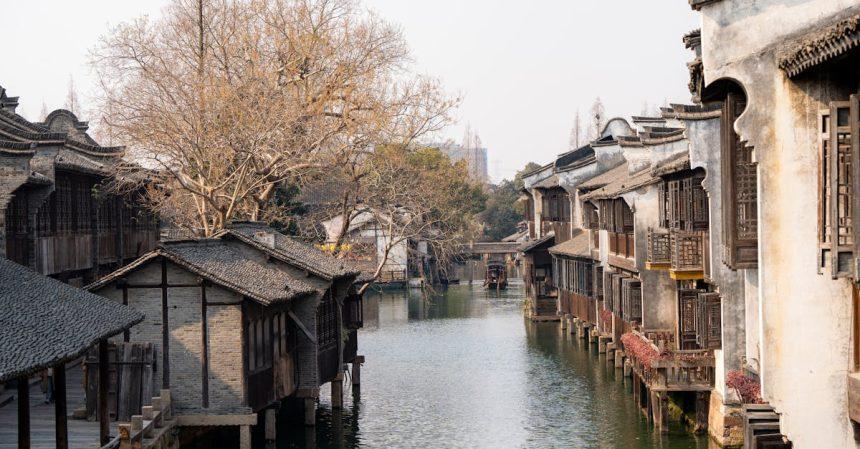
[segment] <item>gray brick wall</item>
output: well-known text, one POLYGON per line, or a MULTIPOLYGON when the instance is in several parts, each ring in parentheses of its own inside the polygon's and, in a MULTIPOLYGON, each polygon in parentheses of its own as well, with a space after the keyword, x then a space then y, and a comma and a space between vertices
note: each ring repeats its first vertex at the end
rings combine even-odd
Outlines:
MULTIPOLYGON (((236 303, 228 306, 210 306, 207 310, 210 350, 209 375, 210 413, 243 411, 245 392, 243 370, 241 297, 219 287, 207 286, 207 302, 236 303)), ((200 413, 202 405, 202 361, 201 291, 199 287, 170 288, 168 295, 168 316, 170 327, 170 367, 171 389, 177 413, 188 412, 200 413)), ((156 385, 160 386, 163 373, 161 366, 162 346, 162 330, 161 289, 129 289, 129 305, 144 313, 146 317, 144 321, 130 330, 131 342, 150 342, 158 351, 158 362, 159 366, 156 385)), ((146 265, 128 275, 128 282, 135 284, 147 283, 156 284, 161 281, 161 265, 157 261, 146 265)), ((191 283, 198 281, 196 276, 173 264, 168 264, 168 283, 191 283)), ((116 289, 114 283, 94 292, 118 302, 122 302, 122 289, 116 289)))

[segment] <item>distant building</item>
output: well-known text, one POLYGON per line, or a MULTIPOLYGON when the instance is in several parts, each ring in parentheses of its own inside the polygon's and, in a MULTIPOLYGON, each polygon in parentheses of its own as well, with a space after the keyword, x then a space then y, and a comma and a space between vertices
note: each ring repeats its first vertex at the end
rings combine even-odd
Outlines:
POLYGON ((438 145, 441 151, 454 161, 466 160, 470 179, 480 183, 489 183, 487 156, 487 148, 483 146, 479 136, 467 126, 462 144, 457 144, 450 142, 438 145))

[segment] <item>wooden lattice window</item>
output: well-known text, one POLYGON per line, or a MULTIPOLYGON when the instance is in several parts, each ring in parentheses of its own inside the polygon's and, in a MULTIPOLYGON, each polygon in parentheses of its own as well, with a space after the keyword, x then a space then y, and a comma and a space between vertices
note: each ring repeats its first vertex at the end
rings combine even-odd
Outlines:
POLYGON ((26 236, 28 232, 28 221, 29 209, 27 195, 23 193, 20 193, 15 195, 11 201, 7 204, 5 217, 6 223, 6 234, 16 236, 26 236))
POLYGON ((72 183, 71 179, 66 176, 57 176, 55 196, 56 198, 56 228, 58 232, 65 232, 74 230, 75 219, 74 208, 74 199, 72 183))
POLYGON ((583 220, 584 228, 594 230, 599 229, 599 216, 597 208, 593 203, 589 202, 583 202, 583 220))
POLYGON ((338 331, 337 304, 328 291, 319 306, 317 312, 317 338, 319 350, 329 349, 337 345, 338 331))
POLYGON ((698 296, 696 332, 698 345, 702 349, 717 349, 721 347, 721 299, 718 293, 708 292, 710 293, 700 293, 698 296))
POLYGON ((37 235, 43 237, 53 235, 55 229, 56 194, 52 192, 48 197, 48 199, 41 204, 37 212, 36 217, 37 235))
POLYGON ((642 301, 641 282, 637 280, 631 280, 628 285, 628 295, 627 293, 628 304, 625 313, 625 319, 630 322, 641 323, 642 321, 642 301))
POLYGON ((694 230, 707 230, 709 226, 709 208, 707 195, 702 184, 704 176, 700 174, 696 174, 691 178, 689 178, 689 182, 690 222, 687 229, 694 230))
POLYGON ((820 141, 819 234, 821 250, 819 264, 821 268, 829 267, 832 278, 854 276, 853 259, 855 242, 853 225, 856 211, 855 179, 856 160, 860 154, 860 129, 860 109, 857 95, 852 95, 849 101, 831 103, 830 108, 820 114, 820 141))
POLYGON ((682 215, 683 211, 681 207, 683 203, 682 194, 682 185, 680 180, 673 180, 667 181, 667 200, 668 204, 667 223, 667 227, 675 229, 680 229, 682 226, 682 215))
POLYGON ((593 268, 593 279, 594 285, 593 290, 598 301, 602 301, 604 297, 603 278, 603 267, 595 265, 593 268))
POLYGON ((684 350, 691 349, 697 349, 698 345, 697 341, 696 324, 696 319, 698 311, 698 296, 701 291, 693 289, 678 289, 679 309, 679 339, 680 349, 684 350))
POLYGON ((634 231, 634 215, 630 207, 626 203, 623 199, 618 199, 621 209, 622 213, 621 214, 622 219, 621 222, 621 232, 628 234, 632 234, 634 231))
POLYGON ((115 230, 117 223, 117 215, 116 208, 117 200, 115 196, 107 195, 99 201, 98 214, 98 224, 100 230, 105 231, 115 230))
POLYGON ((89 231, 92 227, 92 208, 93 200, 92 189, 93 185, 92 182, 85 178, 75 178, 73 185, 75 223, 75 229, 79 231, 89 231))
POLYGON ((729 93, 724 103, 721 119, 721 150, 722 190, 724 246, 724 261, 731 269, 752 268, 757 267, 758 252, 757 247, 757 182, 758 184, 756 165, 753 161, 753 148, 744 144, 732 126, 745 108, 745 100, 736 94, 729 93))

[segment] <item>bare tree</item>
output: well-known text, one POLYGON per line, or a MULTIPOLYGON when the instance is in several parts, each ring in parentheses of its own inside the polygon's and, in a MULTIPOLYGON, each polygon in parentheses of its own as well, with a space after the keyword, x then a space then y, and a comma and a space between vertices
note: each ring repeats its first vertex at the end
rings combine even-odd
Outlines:
POLYGON ((69 79, 67 93, 64 108, 68 110, 77 115, 80 111, 81 106, 76 89, 74 79, 70 74, 69 79))
MULTIPOLYGON (((457 103, 444 96, 436 81, 408 73, 409 53, 400 31, 350 0, 174 0, 156 22, 143 18, 119 26, 101 40, 91 57, 103 92, 98 101, 106 123, 127 140, 132 158, 157 170, 159 189, 148 189, 152 208, 176 225, 210 235, 234 219, 267 219, 280 213, 271 206, 275 190, 285 182, 301 184, 343 167, 358 166, 370 149, 379 144, 409 142, 447 122, 450 109, 457 103)), ((359 169, 353 177, 363 176, 359 169)))
POLYGON ((598 96, 590 109, 590 122, 588 128, 588 137, 590 141, 596 140, 600 137, 600 133, 602 132, 606 122, 605 109, 602 102, 598 96))
POLYGON ((580 115, 579 109, 577 109, 570 134, 569 141, 569 150, 573 150, 578 148, 583 145, 583 132, 580 115))
POLYGON ((45 121, 49 113, 48 107, 47 106, 44 100, 43 99, 41 106, 39 118, 40 121, 45 121))

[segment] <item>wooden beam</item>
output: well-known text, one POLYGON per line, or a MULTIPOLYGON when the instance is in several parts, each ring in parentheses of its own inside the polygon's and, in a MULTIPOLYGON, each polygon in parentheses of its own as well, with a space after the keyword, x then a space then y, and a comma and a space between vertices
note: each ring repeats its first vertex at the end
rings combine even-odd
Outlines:
POLYGON ((29 449, 31 446, 30 431, 30 414, 29 379, 26 375, 17 379, 18 385, 18 449, 29 449))
POLYGON ((293 311, 288 311, 288 314, 298 327, 313 344, 317 344, 316 338, 304 325, 300 320, 294 313, 293 311))
POLYGON ((208 357, 209 349, 207 308, 208 306, 206 294, 206 287, 205 282, 201 281, 200 285, 201 293, 201 338, 202 342, 201 365, 202 387, 202 408, 209 408, 209 361, 208 357))
POLYGON ((69 449, 68 440, 67 401, 65 364, 60 363, 53 367, 54 390, 55 402, 55 433, 56 449, 69 449))
MULTIPOLYGON (((123 289, 122 295, 123 305, 127 306, 128 304, 128 289, 127 285, 123 283, 122 289, 123 289)), ((126 328, 123 332, 123 341, 125 342, 129 342, 130 340, 130 330, 126 328)))
POLYGON ((169 336, 170 332, 169 327, 168 298, 167 267, 167 258, 161 257, 161 272, 162 308, 162 372, 163 376, 162 385, 162 389, 170 389, 170 384, 169 346, 169 336))
POLYGON ((98 403, 97 405, 98 409, 100 444, 102 447, 110 442, 110 435, 109 431, 110 423, 110 415, 108 410, 109 378, 108 353, 108 343, 106 339, 101 339, 98 344, 98 356, 99 360, 98 371, 98 403))

